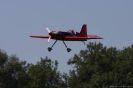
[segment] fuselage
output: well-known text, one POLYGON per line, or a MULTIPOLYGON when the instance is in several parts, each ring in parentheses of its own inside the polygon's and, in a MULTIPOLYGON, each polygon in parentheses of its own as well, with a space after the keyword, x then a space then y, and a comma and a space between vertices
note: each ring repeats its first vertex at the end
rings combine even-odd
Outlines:
POLYGON ((66 32, 58 31, 60 32, 54 33, 49 34, 51 35, 51 39, 65 41, 87 41, 87 39, 83 38, 77 39, 79 38, 75 38, 79 36, 78 33, 74 34, 76 33, 66 32), (64 38, 67 36, 72 37, 76 37, 71 39, 69 38, 64 38))

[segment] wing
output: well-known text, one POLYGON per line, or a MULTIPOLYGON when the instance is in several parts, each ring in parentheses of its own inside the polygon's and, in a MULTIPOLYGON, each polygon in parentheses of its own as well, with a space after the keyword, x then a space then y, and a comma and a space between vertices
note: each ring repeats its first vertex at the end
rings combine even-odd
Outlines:
POLYGON ((36 38, 49 38, 49 36, 31 36, 29 37, 36 38))
POLYGON ((68 39, 104 39, 100 37, 95 35, 89 35, 87 36, 66 36, 63 38, 68 39))
POLYGON ((89 35, 88 34, 87 39, 104 39, 102 37, 95 35, 89 35))

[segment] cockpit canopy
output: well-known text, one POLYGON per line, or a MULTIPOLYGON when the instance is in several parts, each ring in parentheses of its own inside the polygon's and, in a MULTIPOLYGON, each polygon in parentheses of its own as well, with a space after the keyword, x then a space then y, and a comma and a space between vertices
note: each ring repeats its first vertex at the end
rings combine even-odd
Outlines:
POLYGON ((75 34, 74 30, 69 30, 68 32, 72 34, 72 35, 76 35, 75 34))

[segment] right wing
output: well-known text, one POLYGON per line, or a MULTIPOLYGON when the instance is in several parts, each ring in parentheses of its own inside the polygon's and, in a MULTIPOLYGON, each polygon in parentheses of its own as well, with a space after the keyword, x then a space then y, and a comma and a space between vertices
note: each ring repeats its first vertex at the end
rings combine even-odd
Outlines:
POLYGON ((89 35, 85 36, 66 36, 63 38, 68 39, 76 39, 74 40, 79 39, 102 39, 104 38, 94 35, 89 35))

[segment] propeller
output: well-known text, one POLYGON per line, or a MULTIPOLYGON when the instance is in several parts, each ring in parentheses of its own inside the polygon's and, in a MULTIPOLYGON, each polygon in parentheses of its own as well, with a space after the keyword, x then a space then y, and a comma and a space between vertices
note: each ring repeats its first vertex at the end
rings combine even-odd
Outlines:
POLYGON ((47 27, 46 29, 48 32, 49 34, 51 32, 49 28, 47 27))
POLYGON ((48 41, 49 42, 50 42, 51 36, 49 36, 48 41))
POLYGON ((51 37, 50 33, 51 33, 50 29, 47 27, 46 29, 49 34, 48 42, 50 42, 51 37))

